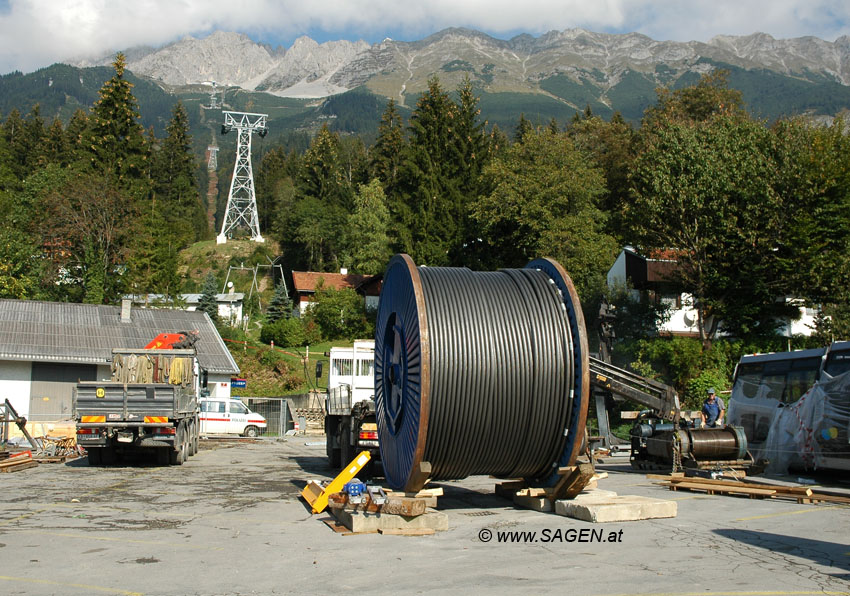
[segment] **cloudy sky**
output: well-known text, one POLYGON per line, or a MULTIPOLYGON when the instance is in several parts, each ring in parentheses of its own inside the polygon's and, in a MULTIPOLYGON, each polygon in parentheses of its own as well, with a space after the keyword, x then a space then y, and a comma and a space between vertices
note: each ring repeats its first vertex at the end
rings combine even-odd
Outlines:
POLYGON ((470 27, 504 40, 522 32, 537 36, 547 31, 579 27, 599 32, 618 33, 637 31, 658 40, 707 41, 717 34, 744 35, 760 31, 781 39, 813 35, 829 41, 850 33, 850 0, 520 0, 281 0, 0 0, 0 74, 16 70, 29 72, 58 61, 97 56, 138 45, 161 46, 190 34, 200 38, 215 30, 243 32, 255 40, 289 47, 298 36, 308 35, 320 42, 339 39, 379 41, 387 37, 400 40, 416 40, 447 27, 470 27))

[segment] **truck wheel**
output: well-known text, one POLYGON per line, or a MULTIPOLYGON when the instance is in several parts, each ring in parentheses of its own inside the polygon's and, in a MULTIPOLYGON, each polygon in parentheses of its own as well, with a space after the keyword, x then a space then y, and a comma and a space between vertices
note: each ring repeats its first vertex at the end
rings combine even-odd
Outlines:
POLYGON ((259 435, 259 431, 257 427, 255 426, 249 426, 245 428, 244 433, 243 433, 245 437, 255 438, 259 435))
POLYGON ((116 461, 116 452, 114 447, 105 447, 101 449, 101 460, 102 464, 107 465, 113 465, 116 461))
POLYGON ((90 466, 100 466, 102 463, 102 455, 101 448, 96 448, 92 447, 87 449, 88 462, 90 466))
MULTIPOLYGON (((341 451, 339 448, 329 447, 327 451, 328 459, 330 467, 336 469, 341 467, 341 451)), ((332 440, 329 436, 328 440, 329 442, 332 440)))
POLYGON ((354 448, 350 443, 350 422, 342 422, 339 427, 340 455, 341 460, 339 465, 337 467, 348 465, 354 457, 354 448))
POLYGON ((157 462, 159 466, 168 466, 170 463, 170 458, 171 448, 165 447, 160 447, 156 449, 157 462))
POLYGON ((341 456, 337 434, 337 429, 338 421, 336 417, 327 415, 324 422, 326 441, 326 454, 328 458, 328 462, 331 468, 336 469, 341 466, 341 456))
POLYGON ((181 424, 178 428, 175 444, 175 448, 169 452, 171 466, 172 465, 182 465, 186 459, 186 436, 185 425, 181 424))
POLYGON ((187 448, 187 457, 190 457, 196 453, 195 434, 195 423, 193 419, 188 425, 187 448))
POLYGON ((194 420, 192 440, 194 453, 197 454, 199 450, 200 423, 200 422, 197 416, 194 420))

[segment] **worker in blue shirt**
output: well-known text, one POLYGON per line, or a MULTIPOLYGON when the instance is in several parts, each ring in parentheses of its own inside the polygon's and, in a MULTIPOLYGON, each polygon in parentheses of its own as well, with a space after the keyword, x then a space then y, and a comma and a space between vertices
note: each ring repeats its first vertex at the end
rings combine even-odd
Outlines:
POLYGON ((703 403, 700 413, 701 419, 701 426, 713 428, 722 426, 723 416, 725 412, 724 402, 716 396, 714 388, 708 389, 708 397, 703 403))

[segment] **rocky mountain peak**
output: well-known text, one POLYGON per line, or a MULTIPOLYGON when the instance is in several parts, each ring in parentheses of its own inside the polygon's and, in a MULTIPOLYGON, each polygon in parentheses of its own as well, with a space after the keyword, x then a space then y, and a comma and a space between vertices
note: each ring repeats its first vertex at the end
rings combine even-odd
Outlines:
POLYGON ((539 93, 538 82, 559 73, 579 82, 592 75, 603 87, 631 69, 654 77, 658 67, 701 71, 700 57, 746 69, 767 69, 802 78, 818 73, 846 85, 850 80, 850 37, 844 36, 832 43, 812 37, 778 40, 763 32, 744 36, 717 35, 707 43, 658 41, 637 33, 615 34, 597 33, 581 28, 547 32, 539 37, 523 34, 506 41, 467 28, 448 28, 416 42, 386 40, 373 45, 343 40, 319 43, 307 36, 298 37, 288 49, 273 49, 239 33, 218 31, 198 40, 190 36, 157 50, 142 48, 127 52, 129 70, 176 86, 208 81, 265 91, 284 96, 317 97, 338 93, 366 83, 388 96, 423 88, 428 77, 437 74, 451 79, 454 73, 479 73, 480 82, 495 89, 539 93))

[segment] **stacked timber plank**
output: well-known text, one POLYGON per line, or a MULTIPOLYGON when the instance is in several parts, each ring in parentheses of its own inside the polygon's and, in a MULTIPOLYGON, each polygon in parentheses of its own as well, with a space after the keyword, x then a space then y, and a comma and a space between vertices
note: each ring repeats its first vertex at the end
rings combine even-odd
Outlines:
POLYGON ((823 502, 827 503, 850 504, 850 496, 842 494, 804 486, 788 486, 764 483, 746 482, 735 480, 726 480, 688 477, 681 475, 672 475, 664 478, 660 484, 667 486, 674 491, 683 490, 701 492, 712 495, 716 494, 754 498, 791 499, 801 504, 823 502))
POLYGON ((5 452, 7 457, 0 459, 0 473, 8 473, 15 472, 35 467, 39 464, 34 460, 30 451, 26 451, 18 453, 13 453, 5 452))
POLYGON ((339 533, 348 534, 374 533, 413 536, 429 535, 448 529, 448 518, 446 514, 434 510, 437 504, 437 498, 443 494, 442 488, 423 490, 417 493, 399 493, 388 490, 386 502, 380 504, 374 503, 367 494, 361 502, 352 503, 346 493, 336 493, 328 497, 328 506, 335 520, 324 520, 327 525, 339 533))

